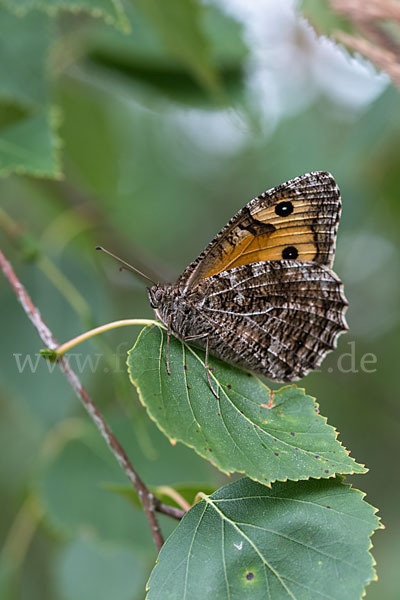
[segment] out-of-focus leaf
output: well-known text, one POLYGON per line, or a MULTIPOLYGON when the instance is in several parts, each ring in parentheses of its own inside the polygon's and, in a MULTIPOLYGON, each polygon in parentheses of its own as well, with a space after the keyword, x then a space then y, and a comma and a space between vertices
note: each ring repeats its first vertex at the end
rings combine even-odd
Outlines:
POLYGON ((0 175, 5 175, 12 172, 56 178, 60 176, 60 167, 58 157, 59 140, 56 133, 58 121, 55 110, 50 108, 50 94, 47 68, 52 35, 49 16, 35 11, 20 18, 0 5, 0 37, 1 41, 0 64, 0 175))
POLYGON ((210 46, 201 26, 201 14, 202 8, 196 0, 168 0, 168 2, 161 2, 157 0, 130 0, 134 5, 144 16, 158 34, 169 54, 183 63, 208 90, 215 92, 218 88, 218 79, 211 60, 210 46))
POLYGON ((146 575, 146 565, 139 554, 127 546, 114 544, 101 544, 98 540, 78 538, 65 547, 58 558, 57 571, 58 576, 56 580, 59 588, 60 597, 66 600, 109 600, 114 597, 120 600, 130 600, 142 597, 140 593, 143 589, 146 575))
POLYGON ((11 125, 25 118, 29 115, 29 111, 17 104, 15 104, 11 101, 7 102, 5 101, 1 102, 0 100, 0 131, 4 127, 11 125))
POLYGON ((61 174, 58 152, 60 143, 56 133, 57 124, 59 120, 58 113, 55 109, 48 108, 35 113, 31 113, 26 116, 0 129, 0 175, 6 175, 12 172, 33 175, 39 177, 48 177, 59 178, 61 174))
MULTIPOLYGON (((159 498, 162 502, 171 506, 182 508, 180 504, 173 499, 173 494, 167 493, 168 487, 172 492, 174 491, 178 493, 188 504, 192 505, 195 501, 196 497, 199 492, 209 495, 215 490, 215 487, 207 483, 184 483, 172 486, 165 486, 153 487, 149 486, 150 491, 159 498)), ((120 486, 113 484, 105 483, 101 486, 108 490, 119 494, 126 498, 137 508, 142 508, 138 495, 132 486, 120 486)))
POLYGON ((244 478, 219 490, 189 510, 162 549, 149 581, 147 600, 163 600, 217 598, 221 600, 262 600, 269 598, 274 600, 328 598, 332 600, 359 600, 366 585, 376 578, 370 548, 370 537, 379 526, 374 508, 364 502, 362 493, 336 479, 277 483, 271 489, 244 478))
POLYGON ((47 67, 48 53, 52 38, 50 21, 47 15, 35 11, 22 18, 17 16, 0 6, 0 37, 1 41, 0 64, 0 99, 14 101, 18 104, 30 108, 43 105, 49 101, 49 97, 47 67))
MULTIPOLYGON (((166 52, 165 43, 157 28, 153 26, 151 20, 145 19, 146 15, 132 4, 129 8, 128 13, 132 28, 130 35, 123 35, 119 32, 101 25, 93 29, 88 51, 92 76, 97 74, 102 80, 106 77, 113 77, 114 84, 117 75, 122 76, 124 81, 143 84, 179 101, 201 104, 216 100, 216 96, 210 93, 210 86, 206 86, 193 69, 176 54, 166 52)), ((218 78, 224 90, 236 96, 243 81, 243 62, 248 50, 241 39, 241 28, 238 23, 211 6, 203 6, 200 12, 199 24, 208 47, 208 60, 213 71, 218 73, 218 78)), ((219 103, 225 99, 218 95, 219 103)))
POLYGON ((43 10, 53 16, 58 10, 63 10, 75 12, 83 11, 88 13, 95 17, 102 17, 106 23, 115 24, 125 31, 129 30, 129 24, 121 0, 18 0, 16 3, 15 0, 0 0, 0 3, 6 6, 17 14, 23 15, 27 12, 33 9, 43 10))
POLYGON ((219 10, 215 5, 210 4, 203 7, 202 16, 203 27, 208 39, 210 43, 210 50, 214 59, 219 66, 228 65, 235 66, 240 66, 242 62, 248 55, 249 51, 243 39, 242 24, 237 21, 230 18, 219 10))
POLYGON ((12 600, 15 596, 15 583, 16 573, 15 567, 8 558, 3 556, 0 560, 0 598, 3 600, 12 600))
POLYGON ((354 461, 337 440, 335 431, 318 412, 318 408, 313 399, 297 386, 287 386, 273 394, 257 377, 214 358, 210 359, 211 376, 221 398, 216 398, 210 390, 204 363, 204 352, 193 348, 171 336, 169 355, 171 375, 166 370, 166 332, 157 325, 142 330, 133 349, 128 354, 128 367, 130 378, 150 416, 171 440, 184 442, 225 472, 241 472, 262 483, 290 479, 294 480, 315 477, 329 478, 336 473, 363 473, 366 469, 354 461))

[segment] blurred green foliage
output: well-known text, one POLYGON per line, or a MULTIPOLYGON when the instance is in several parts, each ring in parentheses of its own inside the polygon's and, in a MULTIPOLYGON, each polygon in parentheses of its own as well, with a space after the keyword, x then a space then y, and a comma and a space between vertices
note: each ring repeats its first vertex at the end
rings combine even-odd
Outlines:
MULTIPOLYGON (((350 330, 319 371, 303 381, 354 457, 371 468, 367 476, 350 478, 379 510, 388 531, 377 534, 374 541, 379 580, 367 589, 367 599, 394 600, 400 596, 400 516, 400 473, 395 461, 400 452, 398 367, 400 283, 399 192, 400 154, 400 100, 398 92, 369 66, 316 37, 295 14, 290 2, 271 2, 259 13, 236 0, 201 4, 192 0, 171 3, 153 2, 67 1, 51 3, 33 0, 17 3, 0 0, 0 172, 11 175, 0 180, 0 243, 60 343, 93 325, 127 317, 153 317, 142 283, 93 250, 100 243, 160 280, 173 280, 238 209, 263 190, 309 170, 330 170, 342 189, 343 209, 335 268, 345 283, 350 330)), ((106 485, 126 485, 125 478, 58 370, 38 356, 41 343, 5 281, 1 278, 0 448, 1 518, 0 598, 7 600, 74 600, 110 597, 109 584, 116 598, 143 599, 144 582, 154 563, 154 548, 143 515, 106 485), (100 590, 90 583, 101 572, 100 590), (22 364, 29 354, 34 368, 22 364)), ((146 483, 156 486, 198 480, 216 488, 228 480, 188 448, 171 445, 143 412, 125 370, 126 353, 138 333, 124 328, 80 347, 70 360, 114 428, 146 483)), ((161 522, 166 535, 175 525, 164 517, 161 522)))

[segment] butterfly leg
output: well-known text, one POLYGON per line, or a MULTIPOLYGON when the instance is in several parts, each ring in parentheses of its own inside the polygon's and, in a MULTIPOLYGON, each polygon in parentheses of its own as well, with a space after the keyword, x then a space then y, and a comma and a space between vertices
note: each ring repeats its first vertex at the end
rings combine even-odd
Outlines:
POLYGON ((172 374, 171 373, 169 359, 170 340, 171 334, 171 329, 170 325, 171 319, 169 319, 168 324, 167 336, 166 355, 166 366, 168 375, 172 374))
POLYGON ((218 399, 219 399, 219 394, 215 391, 211 381, 210 372, 208 361, 209 355, 209 338, 207 335, 206 348, 205 363, 205 367, 206 369, 208 382, 211 390, 214 396, 218 399))
POLYGON ((210 388, 214 396, 218 399, 219 399, 219 395, 218 394, 213 387, 210 375, 210 370, 208 362, 209 352, 209 339, 208 334, 202 334, 200 335, 196 335, 185 337, 185 341, 195 340, 198 339, 206 337, 206 347, 205 362, 205 366, 207 374, 207 377, 210 388))

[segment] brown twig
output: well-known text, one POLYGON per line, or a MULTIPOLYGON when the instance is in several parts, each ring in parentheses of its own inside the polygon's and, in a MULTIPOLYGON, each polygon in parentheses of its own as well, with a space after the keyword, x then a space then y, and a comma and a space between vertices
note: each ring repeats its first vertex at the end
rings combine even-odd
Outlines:
MULTIPOLYGON (((58 361, 59 366, 89 415, 103 437, 114 456, 136 490, 143 507, 157 550, 161 549, 164 540, 155 514, 156 510, 177 519, 182 519, 184 511, 165 505, 150 492, 132 465, 127 455, 98 409, 65 358, 61 357, 58 361)), ((0 250, 0 266, 15 293, 25 312, 33 324, 46 347, 54 350, 59 346, 50 330, 41 317, 40 313, 16 275, 11 265, 0 250)))
POLYGON ((155 509, 159 512, 176 519, 180 521, 187 512, 183 510, 169 505, 164 504, 156 497, 154 497, 155 503, 155 509))

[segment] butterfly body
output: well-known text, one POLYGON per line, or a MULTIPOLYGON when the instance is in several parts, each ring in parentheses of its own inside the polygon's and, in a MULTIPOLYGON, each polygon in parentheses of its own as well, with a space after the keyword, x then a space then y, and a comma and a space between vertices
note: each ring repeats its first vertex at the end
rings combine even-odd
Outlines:
POLYGON ((347 306, 341 282, 330 268, 333 261, 337 227, 340 216, 340 194, 334 179, 329 173, 319 172, 296 178, 255 198, 233 217, 197 259, 187 267, 175 284, 148 288, 150 302, 158 317, 176 337, 182 340, 192 340, 222 359, 277 381, 294 381, 316 368, 328 352, 335 348, 338 335, 347 329, 344 313, 347 306))

